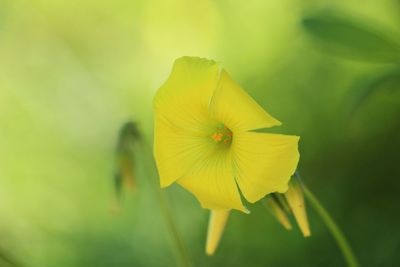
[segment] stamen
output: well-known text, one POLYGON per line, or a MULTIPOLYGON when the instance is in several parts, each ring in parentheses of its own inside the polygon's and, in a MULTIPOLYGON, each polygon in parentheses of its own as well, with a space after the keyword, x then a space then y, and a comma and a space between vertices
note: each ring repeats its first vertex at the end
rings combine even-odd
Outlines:
POLYGON ((233 137, 232 131, 224 125, 220 125, 216 127, 215 132, 211 134, 211 138, 217 143, 230 144, 232 140, 232 135, 233 137))

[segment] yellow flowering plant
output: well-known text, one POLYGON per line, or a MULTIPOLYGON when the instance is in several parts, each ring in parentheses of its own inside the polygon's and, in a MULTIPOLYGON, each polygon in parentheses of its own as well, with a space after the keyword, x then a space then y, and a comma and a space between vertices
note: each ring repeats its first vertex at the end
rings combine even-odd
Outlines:
MULTIPOLYGON (((177 183, 192 193, 197 199, 202 207, 211 210, 206 243, 206 253, 212 255, 217 248, 231 211, 236 210, 249 213, 242 200, 252 203, 261 200, 269 208, 281 224, 288 230, 292 228, 288 215, 293 214, 305 238, 311 234, 305 207, 304 196, 307 196, 337 241, 349 266, 359 266, 350 247, 340 230, 326 211, 310 191, 302 184, 296 171, 299 160, 298 144, 299 140, 298 136, 267 133, 254 131, 281 125, 279 121, 270 115, 235 82, 231 78, 228 73, 214 61, 196 57, 181 57, 175 61, 170 76, 157 92, 153 102, 155 122, 153 152, 160 180, 161 189, 177 183)), ((191 265, 181 239, 163 200, 160 206, 164 210, 165 217, 178 249, 181 253, 181 262, 187 266, 191 265)))
POLYGON ((239 191, 248 202, 253 203, 273 192, 286 192, 288 188, 288 181, 296 169, 299 160, 298 145, 299 137, 295 136, 272 134, 253 132, 252 130, 277 126, 282 124, 266 112, 236 83, 232 80, 226 71, 220 68, 216 62, 199 58, 183 57, 176 60, 171 75, 158 91, 154 99, 155 127, 154 153, 160 177, 161 188, 176 182, 194 194, 204 208, 215 210, 226 210, 233 209, 248 212, 242 202, 239 191))

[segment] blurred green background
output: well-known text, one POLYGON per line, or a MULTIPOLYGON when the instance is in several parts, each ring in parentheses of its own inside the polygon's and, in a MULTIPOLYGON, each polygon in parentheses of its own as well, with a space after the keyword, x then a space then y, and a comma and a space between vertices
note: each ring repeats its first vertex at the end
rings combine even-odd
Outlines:
MULTIPOLYGON (((349 239, 362 266, 398 266, 400 246, 399 214, 400 180, 400 89, 400 2, 396 0, 272 0, 266 1, 192 0, 103 1, 95 0, 0 0, 0 266, 54 267, 73 266, 176 266, 170 239, 153 190, 148 168, 149 158, 137 152, 136 191, 123 191, 119 213, 112 209, 116 200, 113 177, 115 170, 115 149, 119 130, 126 121, 136 121, 148 142, 152 137, 152 96, 168 75, 174 59, 184 55, 207 57, 217 61, 265 108, 284 124, 273 131, 301 135, 299 169, 305 182, 333 215, 349 239)), ((305 240, 297 228, 287 233, 260 204, 250 205, 251 215, 233 212, 216 256, 205 257, 204 248, 208 214, 189 193, 175 185, 166 190, 175 219, 196 266, 345 266, 344 261, 333 239, 312 209, 308 208, 313 235, 305 240)))

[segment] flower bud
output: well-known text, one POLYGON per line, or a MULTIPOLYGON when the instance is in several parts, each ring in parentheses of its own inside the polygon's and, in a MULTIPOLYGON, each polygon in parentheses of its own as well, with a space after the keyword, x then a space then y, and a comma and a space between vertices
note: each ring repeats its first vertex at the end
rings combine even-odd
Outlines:
POLYGON ((211 256, 212 255, 213 255, 218 246, 220 240, 224 231, 230 212, 230 210, 211 210, 209 221, 207 237, 206 246, 206 254, 211 256))
POLYGON ((135 156, 134 150, 135 144, 139 138, 139 133, 136 124, 133 122, 128 122, 123 125, 120 130, 116 148, 116 164, 114 178, 114 187, 118 198, 122 193, 122 191, 126 188, 132 191, 136 187, 135 170, 135 156))
POLYGON ((295 177, 290 180, 288 191, 285 194, 286 199, 293 214, 300 229, 305 237, 307 237, 311 235, 307 216, 302 185, 298 179, 299 178, 295 177))
POLYGON ((274 196, 267 196, 264 200, 263 202, 266 208, 268 208, 281 225, 287 230, 291 230, 292 226, 287 215, 287 211, 282 207, 282 204, 280 204, 278 199, 274 196))

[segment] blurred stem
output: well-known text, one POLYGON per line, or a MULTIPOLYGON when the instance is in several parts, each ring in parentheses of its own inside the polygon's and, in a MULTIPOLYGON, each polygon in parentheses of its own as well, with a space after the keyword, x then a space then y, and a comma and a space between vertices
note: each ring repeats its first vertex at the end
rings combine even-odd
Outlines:
POLYGON ((7 263, 8 266, 16 267, 20 267, 23 266, 18 263, 7 254, 0 250, 0 263, 3 262, 7 263))
POLYGON ((142 138, 141 142, 143 145, 143 154, 147 156, 143 162, 147 162, 148 159, 152 164, 147 169, 152 172, 150 176, 151 176, 151 181, 152 186, 156 193, 157 200, 159 204, 160 208, 170 235, 174 243, 173 247, 176 255, 182 267, 190 267, 194 266, 191 261, 188 251, 179 232, 173 217, 170 207, 168 203, 168 199, 165 192, 161 189, 157 181, 153 177, 158 177, 157 171, 152 154, 148 152, 151 151, 151 146, 142 138))
POLYGON ((318 214, 321 218, 329 230, 336 241, 349 267, 360 267, 350 245, 345 237, 343 233, 330 215, 314 195, 303 183, 304 192, 306 197, 307 197, 314 209, 318 214))
POLYGON ((162 211, 163 215, 171 236, 173 239, 175 244, 176 254, 179 255, 180 261, 182 266, 187 267, 192 267, 193 265, 191 262, 187 249, 180 235, 169 207, 167 203, 167 198, 165 192, 158 188, 157 191, 157 195, 161 211, 162 211))

